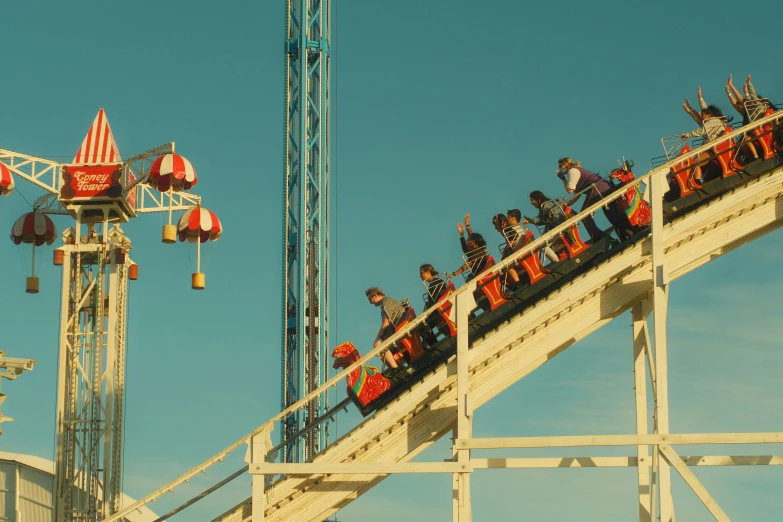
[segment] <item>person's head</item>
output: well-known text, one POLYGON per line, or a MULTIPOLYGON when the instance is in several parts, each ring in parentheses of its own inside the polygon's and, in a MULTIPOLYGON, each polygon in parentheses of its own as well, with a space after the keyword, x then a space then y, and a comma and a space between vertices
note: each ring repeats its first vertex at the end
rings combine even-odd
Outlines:
POLYGON ((572 168, 580 168, 580 162, 575 162, 569 157, 563 157, 558 160, 558 169, 560 174, 564 174, 568 172, 572 168))
POLYGON ((508 219, 508 224, 511 225, 518 225, 521 219, 521 214, 520 210, 516 209, 512 209, 507 211, 508 219))
POLYGON ((366 290, 366 295, 368 298, 369 302, 377 306, 378 306, 380 302, 385 296, 385 295, 381 289, 377 287, 371 287, 366 290))
POLYGON ((435 276, 439 275, 439 271, 438 273, 431 264, 424 264, 420 266, 420 276, 423 281, 429 281, 433 280, 435 276))
POLYGON ((706 108, 702 109, 701 115, 703 119, 708 119, 712 117, 722 117, 723 115, 721 110, 715 105, 710 105, 706 108))
POLYGON ((473 249, 486 246, 486 242, 481 234, 477 233, 474 233, 469 235, 466 242, 469 248, 473 249))
POLYGON ((496 214, 492 220, 493 225, 496 230, 501 231, 508 225, 507 218, 504 214, 496 214))
POLYGON ((540 208, 543 203, 550 200, 543 192, 535 190, 537 191, 532 191, 529 195, 531 204, 536 208, 540 208))

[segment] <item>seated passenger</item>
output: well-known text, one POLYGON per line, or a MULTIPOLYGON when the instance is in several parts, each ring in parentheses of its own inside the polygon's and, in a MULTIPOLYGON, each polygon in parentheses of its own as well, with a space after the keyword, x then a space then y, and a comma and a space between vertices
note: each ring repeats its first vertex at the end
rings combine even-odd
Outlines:
MULTIPOLYGON (((515 230, 509 226, 507 218, 504 214, 498 214, 493 217, 493 224, 496 230, 502 234, 506 242, 501 253, 501 258, 504 259, 514 253, 516 245, 524 237, 524 233, 519 226, 519 231, 515 230)), ((507 272, 511 280, 509 286, 518 286, 519 282, 519 275, 515 268, 509 267, 507 272)))
MULTIPOLYGON (((527 224, 532 223, 537 226, 543 226, 545 234, 565 221, 565 215, 560 207, 553 201, 540 191, 532 191, 529 196, 531 204, 539 211, 538 216, 523 219, 523 224, 527 224)), ((547 246, 544 251, 547 258, 553 262, 557 262, 559 258, 553 249, 547 246)), ((519 218, 519 212, 517 209, 515 216, 518 221, 519 218)), ((511 211, 508 212, 511 220, 511 211)))
POLYGON ((463 253, 467 253, 469 249, 467 246, 466 240, 464 236, 465 231, 467 231, 468 236, 472 235, 473 233, 470 223, 470 213, 466 213, 464 223, 460 222, 458 223, 457 228, 460 235, 460 241, 463 253))
MULTIPOLYGON (((470 271, 470 275, 465 279, 469 281, 472 279, 486 268, 487 261, 489 257, 489 253, 486 247, 486 242, 481 234, 475 233, 471 233, 466 239, 461 235, 460 239, 463 252, 466 254, 467 260, 457 271, 447 275, 450 278, 463 273, 466 269, 470 271)), ((462 235, 462 223, 458 223, 458 229, 462 235)))
MULTIPOLYGON (((381 316, 382 322, 377 336, 373 344, 374 348, 379 346, 384 341, 394 335, 396 326, 403 320, 405 313, 405 307, 399 302, 385 295, 381 289, 377 287, 372 287, 366 290, 366 292, 369 302, 378 307, 381 307, 381 316)), ((390 350, 384 350, 377 355, 391 368, 398 368, 398 364, 390 350)))
POLYGON ((447 291, 447 283, 440 277, 440 273, 434 269, 433 265, 429 264, 424 264, 420 266, 420 276, 426 287, 427 295, 426 307, 429 308, 435 304, 447 291))
MULTIPOLYGON (((427 296, 425 302, 425 306, 429 309, 454 290, 454 285, 450 283, 448 284, 440 277, 440 273, 434 269, 433 265, 429 264, 424 264, 420 266, 420 276, 425 286, 427 292, 427 296)), ((427 317, 426 321, 429 331, 424 331, 424 337, 430 346, 437 344, 437 338, 432 330, 436 329, 449 337, 453 336, 456 331, 453 323, 450 317, 451 304, 446 299, 435 311, 427 317)))
MULTIPOLYGON (((584 193, 586 197, 581 210, 583 211, 590 206, 598 202, 605 196, 609 195, 613 190, 609 183, 601 179, 599 175, 582 168, 579 162, 574 162, 570 157, 565 157, 558 160, 558 169, 557 174, 563 183, 564 187, 569 194, 577 194, 565 202, 566 205, 572 207, 584 193)), ((614 203, 602 208, 604 214, 620 235, 626 227, 625 222, 619 214, 614 203)), ((581 219, 593 242, 606 235, 598 227, 592 217, 588 215, 581 219)))
MULTIPOLYGON (((746 82, 743 86, 745 93, 744 100, 732 82, 732 76, 730 73, 725 87, 726 93, 732 106, 742 117, 742 126, 749 124, 751 120, 745 106, 745 101, 759 99, 750 81, 750 75, 747 76, 746 82), (750 83, 750 91, 748 86, 750 83)), ((743 152, 753 160, 758 159, 757 149, 751 141, 752 136, 745 134, 740 141, 743 146, 743 152)))
MULTIPOLYGON (((726 127, 726 124, 722 113, 718 107, 711 105, 702 109, 701 114, 702 123, 700 127, 693 131, 682 135, 682 139, 685 139, 697 136, 703 136, 704 144, 714 141, 722 135, 726 127)), ((707 164, 711 157, 710 152, 706 151, 701 154, 696 163, 691 175, 693 185, 697 188, 701 188, 703 181, 702 167, 707 164)))

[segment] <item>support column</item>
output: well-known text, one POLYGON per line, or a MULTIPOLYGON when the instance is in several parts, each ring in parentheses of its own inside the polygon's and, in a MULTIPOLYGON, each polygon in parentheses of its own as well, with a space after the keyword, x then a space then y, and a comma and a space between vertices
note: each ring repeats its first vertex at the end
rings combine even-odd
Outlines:
MULTIPOLYGON (((472 295, 468 291, 464 291, 458 295, 456 300, 457 326, 457 418, 456 439, 467 439, 472 437, 472 408, 470 398, 468 364, 469 336, 469 314, 471 310, 472 295)), ((470 494, 470 472, 455 473, 453 483, 456 489, 453 495, 453 522, 472 522, 472 516, 470 494)), ((454 453, 457 462, 467 464, 470 460, 470 449, 455 449, 454 453)))
MULTIPOLYGON (((636 413, 636 434, 648 434, 647 386, 646 371, 646 352, 649 348, 646 342, 647 319, 650 313, 650 303, 647 299, 633 307, 633 347, 634 369, 634 382, 636 413)), ((650 486, 650 459, 647 445, 638 445, 637 451, 638 495, 639 522, 652 522, 650 501, 651 497, 650 486)))
MULTIPOLYGON (((668 365, 666 332, 669 282, 667 264, 665 260, 663 240, 663 208, 661 204, 652 204, 652 267, 654 327, 653 332, 654 337, 655 385, 654 393, 655 397, 656 428, 655 433, 662 434, 669 434, 668 393, 668 365)), ((657 445, 652 456, 657 462, 657 478, 660 515, 660 522, 674 522, 674 515, 671 491, 671 473, 669 464, 661 458, 657 445)), ((665 177, 655 175, 651 180, 651 201, 656 202, 663 201, 665 177)))
MULTIPOLYGON (((265 483, 266 475, 260 474, 252 473, 251 513, 253 522, 264 522, 265 498, 265 483)), ((272 446, 270 430, 269 428, 260 432, 251 439, 249 444, 251 457, 249 461, 251 471, 254 466, 265 462, 267 453, 272 446)))

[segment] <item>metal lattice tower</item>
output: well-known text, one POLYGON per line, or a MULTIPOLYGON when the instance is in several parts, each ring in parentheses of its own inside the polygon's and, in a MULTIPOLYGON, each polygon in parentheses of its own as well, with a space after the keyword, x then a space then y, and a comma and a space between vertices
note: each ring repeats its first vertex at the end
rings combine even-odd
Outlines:
MULTIPOLYGON (((105 114, 101 108, 72 164, 65 164, 0 148, 0 163, 13 174, 43 189, 47 193, 34 201, 34 213, 70 217, 72 225, 62 235, 63 245, 55 250, 54 263, 63 269, 60 321, 56 433, 54 520, 61 522, 99 522, 119 511, 122 492, 122 477, 128 280, 136 278, 138 268, 129 256, 132 244, 120 226, 143 213, 169 213, 169 225, 164 225, 164 243, 173 211, 201 208, 201 198, 187 191, 158 191, 147 184, 156 157, 174 154, 174 143, 168 143, 125 160, 120 156, 105 114)), ((29 276, 27 292, 38 293, 38 279, 29 276)), ((193 274, 193 288, 203 289, 203 273, 193 274)))
MULTIPOLYGON (((330 53, 328 0, 287 0, 286 8, 285 121, 285 164, 283 252, 284 257, 283 280, 282 403, 283 410, 321 385, 327 377, 328 316, 329 216, 329 70, 330 53)), ((329 423, 322 424, 302 440, 293 435, 327 410, 327 396, 323 394, 311 402, 304 411, 284 418, 280 441, 290 441, 282 451, 282 460, 292 462, 307 461, 327 444, 329 423)))
MULTIPOLYGON (((124 250, 130 250, 131 243, 116 224, 110 229, 106 226, 101 228, 109 231, 106 240, 94 232, 75 238, 74 244, 60 247, 66 251, 63 257, 63 300, 60 337, 61 342, 58 387, 56 482, 57 520, 102 520, 119 509, 121 482, 126 318, 128 271, 124 250)), ((81 227, 77 216, 77 231, 81 227)))

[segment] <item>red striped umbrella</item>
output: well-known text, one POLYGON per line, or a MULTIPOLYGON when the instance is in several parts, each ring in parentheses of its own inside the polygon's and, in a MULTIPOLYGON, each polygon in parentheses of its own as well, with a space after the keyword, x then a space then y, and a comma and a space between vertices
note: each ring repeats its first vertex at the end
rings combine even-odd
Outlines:
POLYGON ((177 154, 171 153, 158 157, 151 167, 148 184, 162 192, 167 192, 170 188, 176 192, 183 190, 188 190, 192 187, 197 184, 197 176, 195 170, 187 159, 177 154))
POLYGON ((186 211, 180 219, 177 226, 179 241, 183 242, 187 239, 191 243, 195 243, 199 238, 201 243, 203 243, 209 240, 215 241, 219 238, 222 232, 222 226, 217 216, 211 211, 201 207, 197 207, 186 211))
POLYGON ((51 245, 54 241, 57 233, 54 224, 48 216, 38 212, 30 212, 20 217, 12 227, 11 238, 16 245, 23 243, 29 244, 31 243, 36 246, 40 246, 44 244, 51 245))
POLYGON ((0 194, 4 196, 9 196, 14 187, 14 183, 12 175, 9 169, 4 163, 0 163, 0 194))

